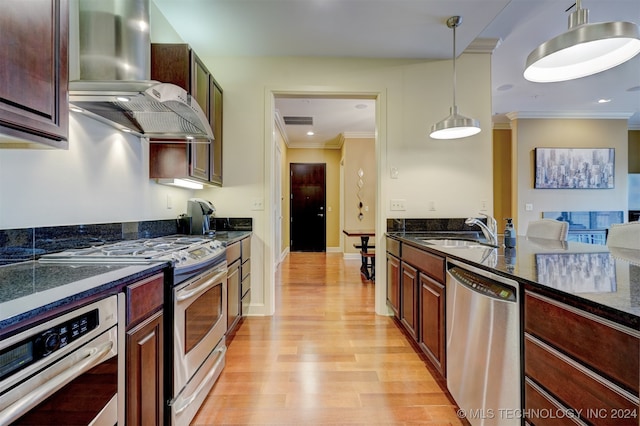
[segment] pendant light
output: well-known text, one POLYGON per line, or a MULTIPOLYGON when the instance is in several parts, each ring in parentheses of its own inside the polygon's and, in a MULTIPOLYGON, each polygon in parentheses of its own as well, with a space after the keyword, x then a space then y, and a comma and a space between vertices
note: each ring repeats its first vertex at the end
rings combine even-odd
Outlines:
POLYGON ((562 34, 542 44, 530 53, 527 59, 524 74, 525 79, 534 82, 556 82, 576 79, 601 72, 621 64, 632 58, 640 52, 640 31, 637 24, 619 21, 588 24, 588 9, 581 9, 581 0, 576 0, 576 10, 569 16, 569 30, 562 34))
POLYGON ((430 137, 434 139, 455 139, 462 138, 474 135, 481 131, 478 120, 459 115, 456 102, 456 29, 462 22, 462 16, 452 16, 447 21, 447 26, 453 29, 453 105, 450 110, 450 115, 446 118, 433 125, 431 128, 430 137))

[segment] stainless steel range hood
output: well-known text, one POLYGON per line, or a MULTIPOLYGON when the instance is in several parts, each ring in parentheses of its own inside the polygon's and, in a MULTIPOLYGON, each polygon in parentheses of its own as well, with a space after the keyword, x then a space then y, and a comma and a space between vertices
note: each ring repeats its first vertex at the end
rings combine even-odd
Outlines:
POLYGON ((214 139, 212 130, 205 114, 194 98, 179 86, 150 80, 149 0, 76 0, 71 3, 70 32, 70 57, 78 60, 77 64, 70 63, 69 99, 72 110, 81 112, 121 130, 156 140, 181 140, 191 142, 209 142, 214 139))

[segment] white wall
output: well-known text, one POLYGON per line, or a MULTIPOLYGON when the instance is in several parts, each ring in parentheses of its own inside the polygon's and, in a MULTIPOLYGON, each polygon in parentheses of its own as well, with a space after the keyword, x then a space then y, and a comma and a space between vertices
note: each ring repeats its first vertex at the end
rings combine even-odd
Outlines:
POLYGON ((544 211, 588 211, 603 210, 607 211, 620 210, 626 211, 628 206, 627 182, 628 164, 628 124, 626 119, 536 119, 518 118, 513 124, 513 147, 516 153, 517 183, 517 206, 518 218, 517 229, 519 234, 524 234, 529 221, 540 219, 544 211), (581 148, 615 148, 615 189, 534 189, 534 151, 535 147, 581 148), (526 211, 524 206, 529 203, 533 205, 533 211, 526 211))
POLYGON ((70 124, 69 150, 0 150, 0 229, 7 229, 77 224, 102 223, 165 219, 171 219, 186 211, 186 202, 193 192, 156 184, 148 179, 148 144, 146 140, 118 132, 108 126, 76 113, 71 113, 70 124), (166 207, 169 200, 173 208, 166 207))

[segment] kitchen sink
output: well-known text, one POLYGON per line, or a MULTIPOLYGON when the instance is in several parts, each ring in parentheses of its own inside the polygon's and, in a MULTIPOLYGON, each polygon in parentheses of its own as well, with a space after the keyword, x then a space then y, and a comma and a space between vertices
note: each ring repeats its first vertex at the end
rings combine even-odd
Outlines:
POLYGON ((478 248, 484 249, 491 248, 495 248, 491 245, 485 244, 473 240, 457 239, 421 239, 422 242, 426 244, 433 245, 445 248, 463 248, 467 249, 478 248))

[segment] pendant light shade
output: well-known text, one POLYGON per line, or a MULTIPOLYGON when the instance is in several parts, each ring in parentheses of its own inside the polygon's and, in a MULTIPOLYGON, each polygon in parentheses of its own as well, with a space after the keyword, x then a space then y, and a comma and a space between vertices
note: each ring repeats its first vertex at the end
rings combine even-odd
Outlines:
POLYGON ((447 21, 447 26, 453 29, 453 105, 450 110, 450 115, 446 118, 433 125, 431 128, 430 137, 434 139, 455 139, 462 138, 474 135, 481 131, 478 121, 474 119, 463 116, 458 113, 458 108, 456 104, 456 42, 456 29, 462 22, 461 16, 452 16, 447 21))
POLYGON ((637 24, 629 22, 608 22, 588 24, 588 9, 581 9, 581 0, 576 1, 576 10, 569 16, 569 30, 562 34, 542 44, 530 53, 527 59, 524 74, 525 79, 534 82, 556 82, 576 79, 601 72, 621 64, 632 58, 640 52, 640 31, 637 24))

